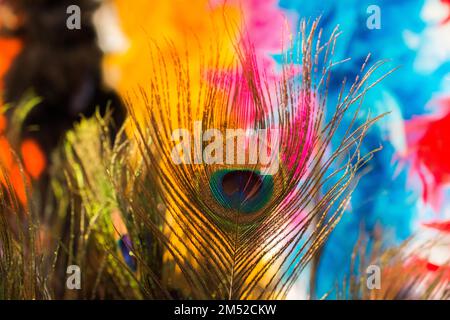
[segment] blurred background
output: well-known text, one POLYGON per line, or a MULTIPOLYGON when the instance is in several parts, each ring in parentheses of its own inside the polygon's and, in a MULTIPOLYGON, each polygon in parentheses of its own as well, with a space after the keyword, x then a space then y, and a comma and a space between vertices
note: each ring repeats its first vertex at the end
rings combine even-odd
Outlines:
MULTIPOLYGON (((11 171, 11 177, 17 171, 7 151, 11 144, 19 148, 29 178, 45 185, 46 169, 50 162, 51 152, 60 142, 65 133, 82 116, 92 116, 98 107, 102 113, 113 111, 116 128, 120 127, 126 116, 122 102, 129 91, 145 84, 150 76, 149 40, 157 42, 164 53, 167 38, 181 53, 186 49, 197 50, 199 42, 204 49, 218 41, 229 41, 230 47, 234 41, 223 36, 229 32, 224 16, 236 26, 248 30, 260 63, 266 68, 277 70, 282 62, 283 40, 297 38, 300 20, 321 18, 320 23, 325 38, 339 25, 340 34, 333 61, 352 59, 339 65, 329 86, 329 106, 336 104, 343 78, 354 79, 370 53, 369 64, 387 59, 389 68, 400 67, 380 83, 365 98, 361 121, 369 111, 373 114, 389 113, 370 132, 364 146, 366 151, 383 146, 364 170, 364 176, 354 194, 349 209, 331 236, 316 262, 318 271, 312 282, 302 280, 293 288, 290 298, 304 298, 305 286, 314 286, 314 296, 321 297, 351 272, 349 262, 356 241, 363 235, 368 239, 368 247, 382 236, 384 246, 397 245, 417 233, 426 238, 428 234, 450 234, 450 62, 450 0, 325 0, 321 1, 299 0, 196 0, 192 1, 170 0, 70 0, 0 0, 0 103, 2 110, 0 117, 0 162, 11 171), (27 115, 19 134, 14 127, 14 110, 29 94, 38 97, 36 105, 27 115)), ((450 258, 450 243, 447 237, 443 244, 418 258, 433 273, 450 258)))

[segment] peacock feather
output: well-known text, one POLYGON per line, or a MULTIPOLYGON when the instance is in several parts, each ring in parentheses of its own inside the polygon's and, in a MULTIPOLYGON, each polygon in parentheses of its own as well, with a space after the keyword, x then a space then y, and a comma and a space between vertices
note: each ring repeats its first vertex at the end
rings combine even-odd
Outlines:
MULTIPOLYGON (((324 289, 329 293, 325 297, 360 299, 448 298, 448 262, 436 261, 425 254, 439 248, 448 249, 448 224, 431 223, 427 225, 445 234, 438 245, 431 243, 410 249, 409 242, 386 251, 379 239, 383 233, 376 229, 372 238, 357 243, 347 269, 355 273, 334 288, 324 284, 321 271, 331 251, 339 253, 331 235, 337 225, 347 231, 343 215, 353 221, 359 219, 353 203, 368 189, 353 193, 362 175, 369 170, 367 163, 391 156, 385 150, 372 159, 379 141, 380 114, 373 115, 365 106, 379 100, 379 90, 370 90, 387 75, 384 62, 373 63, 359 49, 354 62, 343 61, 337 40, 340 35, 339 29, 327 30, 329 18, 300 23, 298 37, 279 30, 280 25, 288 25, 274 0, 253 2, 200 0, 184 3, 175 0, 160 2, 114 0, 130 49, 115 61, 112 57, 108 78, 127 101, 129 116, 124 126, 117 132, 113 129, 113 112, 101 104, 92 118, 83 118, 64 132, 64 141, 44 154, 27 141, 20 142, 20 132, 30 112, 45 96, 19 103, 11 118, 0 117, 0 155, 0 299, 290 299, 299 282, 310 276, 309 298, 321 297, 324 289), (382 270, 382 289, 370 290, 366 270, 368 264, 382 270), (69 266, 78 266, 82 273, 81 289, 72 291, 66 283, 69 266), (343 73, 334 69, 343 65, 351 67, 343 73)), ((356 233, 347 232, 344 247, 352 246, 356 233)), ((390 109, 375 104, 375 112, 390 109)), ((332 268, 341 268, 335 259, 332 268)))
POLYGON ((144 228, 147 234, 146 251, 142 252, 142 234, 132 237, 138 273, 149 281, 154 292, 174 297, 217 299, 284 298, 294 282, 323 243, 344 212, 359 177, 359 170, 371 157, 374 151, 362 155, 359 150, 368 129, 379 117, 369 117, 363 125, 349 125, 346 137, 336 150, 330 150, 330 143, 345 113, 352 112, 357 116, 363 96, 379 79, 369 83, 370 75, 383 64, 376 64, 349 86, 343 81, 343 91, 331 121, 325 123, 323 113, 326 104, 326 87, 334 64, 331 57, 338 33, 334 32, 328 41, 321 43, 316 20, 309 29, 302 23, 302 39, 298 56, 285 56, 293 62, 301 62, 301 76, 293 76, 291 66, 284 67, 278 77, 271 77, 267 71, 259 67, 251 43, 244 40, 235 45, 237 59, 222 58, 220 47, 215 48, 216 55, 197 70, 190 67, 188 55, 180 55, 175 48, 166 56, 155 43, 150 83, 129 95, 127 100, 137 159, 129 164, 132 185, 123 201, 124 215, 134 226, 129 229, 144 228), (251 163, 252 148, 262 140, 248 133, 263 130, 275 144, 264 145, 260 150, 279 148, 276 157, 280 168, 274 172, 258 163, 251 163), (240 130, 241 149, 222 163, 220 150, 229 151, 229 129, 240 130), (210 145, 211 136, 186 142, 186 131, 207 133, 210 128, 220 133, 210 145), (144 117, 135 112, 135 105, 146 106, 144 117), (319 72, 314 71, 320 60, 325 67, 319 72), (330 165, 339 162, 338 169, 330 173, 330 165), (215 160, 211 163, 204 163, 208 155, 215 160), (328 189, 324 186, 331 180, 335 181, 328 189), (198 83, 192 84, 193 79, 200 79, 198 83))

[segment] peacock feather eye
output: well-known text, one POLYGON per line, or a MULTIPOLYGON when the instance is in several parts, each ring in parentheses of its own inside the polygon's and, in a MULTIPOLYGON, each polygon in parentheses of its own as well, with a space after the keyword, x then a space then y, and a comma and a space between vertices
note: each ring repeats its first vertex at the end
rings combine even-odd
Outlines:
POLYGON ((260 210, 269 202, 273 195, 274 185, 273 177, 270 175, 262 175, 258 170, 240 169, 222 169, 213 173, 210 179, 210 189, 216 201, 226 209, 234 210, 244 214, 251 214, 260 210))
POLYGON ((126 263, 133 271, 137 271, 137 266, 135 257, 133 257, 131 253, 132 249, 132 242, 130 236, 127 234, 121 237, 118 241, 118 245, 123 258, 126 263))

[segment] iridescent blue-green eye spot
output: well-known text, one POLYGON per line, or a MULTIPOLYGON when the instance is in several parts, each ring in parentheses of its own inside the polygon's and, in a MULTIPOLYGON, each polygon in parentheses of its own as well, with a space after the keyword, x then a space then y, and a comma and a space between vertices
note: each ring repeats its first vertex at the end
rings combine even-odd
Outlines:
POLYGON ((123 235, 118 241, 118 245, 122 255, 127 265, 134 271, 136 271, 137 267, 136 260, 130 253, 132 250, 132 243, 131 239, 129 235, 123 235))
POLYGON ((272 176, 268 175, 262 175, 257 171, 241 169, 224 169, 213 173, 210 179, 210 188, 214 197, 224 208, 236 210, 247 214, 256 212, 264 207, 272 197, 274 185, 272 176))

